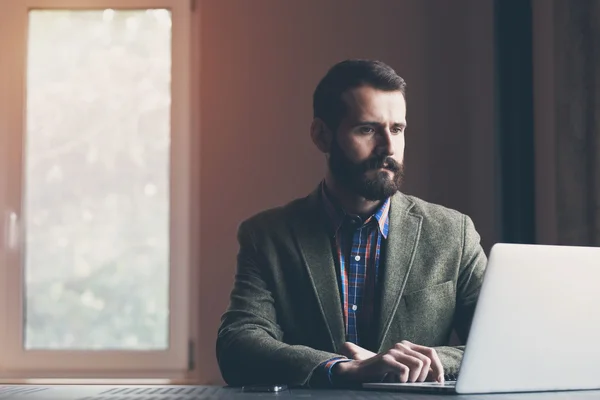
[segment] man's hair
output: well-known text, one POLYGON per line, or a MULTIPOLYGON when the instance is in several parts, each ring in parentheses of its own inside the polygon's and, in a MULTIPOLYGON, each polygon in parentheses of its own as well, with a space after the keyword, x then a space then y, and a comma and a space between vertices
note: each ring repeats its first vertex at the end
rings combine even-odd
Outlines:
POLYGON ((342 95, 345 91, 362 86, 369 86, 382 91, 400 91, 406 99, 406 83, 391 67, 381 61, 373 60, 349 59, 338 63, 331 68, 318 84, 313 95, 313 117, 322 119, 328 127, 335 132, 346 112, 346 106, 342 99, 342 95))

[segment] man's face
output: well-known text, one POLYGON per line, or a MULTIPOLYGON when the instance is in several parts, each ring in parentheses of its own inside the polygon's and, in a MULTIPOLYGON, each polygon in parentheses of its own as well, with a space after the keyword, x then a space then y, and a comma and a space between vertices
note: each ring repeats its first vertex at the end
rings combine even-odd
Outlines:
POLYGON ((349 90, 343 94, 342 99, 345 103, 347 112, 334 135, 328 161, 330 170, 336 181, 347 189, 369 200, 383 200, 397 192, 400 188, 403 178, 404 133, 406 126, 406 104, 403 94, 399 91, 386 92, 367 86, 349 90))

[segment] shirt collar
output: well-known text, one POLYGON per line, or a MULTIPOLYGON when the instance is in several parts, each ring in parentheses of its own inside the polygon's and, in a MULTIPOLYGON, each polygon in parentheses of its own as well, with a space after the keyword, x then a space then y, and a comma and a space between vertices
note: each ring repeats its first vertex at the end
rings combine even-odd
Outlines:
MULTIPOLYGON (((347 213, 345 211, 339 202, 328 190, 324 181, 321 182, 321 197, 323 206, 328 217, 329 224, 332 231, 335 236, 346 219, 360 218, 347 213)), ((388 197, 379 208, 375 212, 375 213, 365 220, 364 223, 368 223, 374 217, 377 221, 379 230, 383 237, 387 239, 389 228, 389 212, 391 201, 388 197)))

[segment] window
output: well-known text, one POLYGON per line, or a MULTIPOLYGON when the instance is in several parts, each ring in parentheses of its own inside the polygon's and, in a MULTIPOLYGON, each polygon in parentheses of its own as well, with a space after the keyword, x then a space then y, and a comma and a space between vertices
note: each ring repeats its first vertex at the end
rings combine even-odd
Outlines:
POLYGON ((138 375, 169 377, 187 369, 189 329, 190 223, 190 45, 191 13, 190 2, 179 0, 13 0, 4 4, 0 19, 0 195, 0 323, 6 329, 0 330, 0 375, 85 376, 111 376, 116 370, 131 378, 138 375))

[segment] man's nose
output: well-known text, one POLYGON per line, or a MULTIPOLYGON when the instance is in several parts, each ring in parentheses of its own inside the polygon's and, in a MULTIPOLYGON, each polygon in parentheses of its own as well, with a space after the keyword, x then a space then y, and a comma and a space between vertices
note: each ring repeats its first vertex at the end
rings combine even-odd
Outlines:
POLYGON ((395 151, 394 147, 394 143, 392 133, 387 130, 383 130, 378 136, 378 145, 377 143, 378 150, 378 154, 382 155, 393 156, 395 151))

